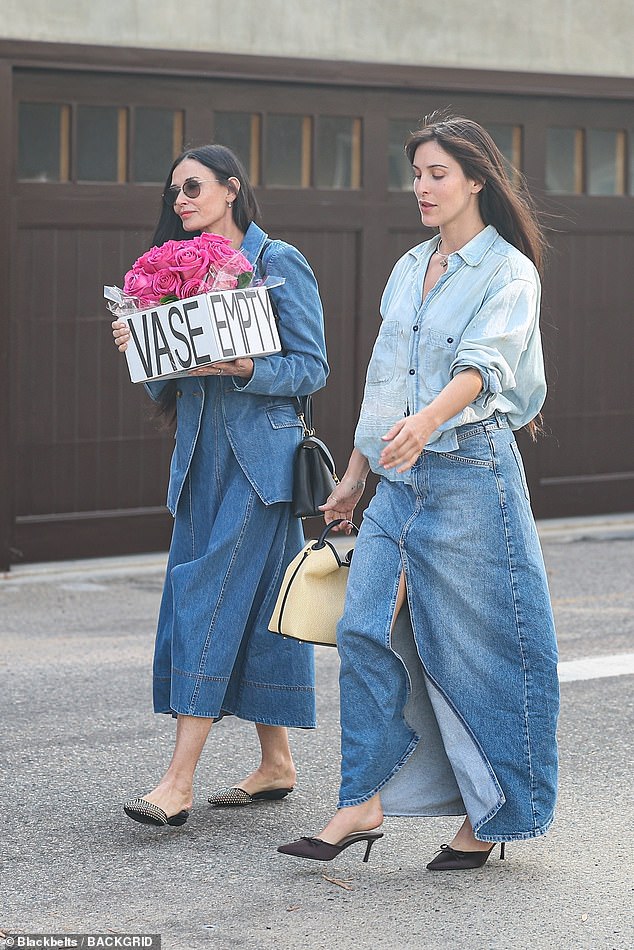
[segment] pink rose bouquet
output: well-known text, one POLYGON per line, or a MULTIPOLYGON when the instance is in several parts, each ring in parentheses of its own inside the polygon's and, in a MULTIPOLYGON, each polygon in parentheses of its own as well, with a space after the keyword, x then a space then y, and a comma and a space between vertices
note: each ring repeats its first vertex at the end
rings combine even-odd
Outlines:
POLYGON ((211 292, 259 287, 269 289, 285 284, 285 278, 269 275, 256 279, 253 266, 243 254, 233 248, 229 239, 219 235, 205 232, 195 238, 180 241, 170 240, 159 246, 153 247, 139 258, 125 276, 123 291, 117 286, 104 286, 104 296, 109 310, 119 319, 143 310, 211 292))
POLYGON ((171 240, 158 247, 153 247, 139 258, 125 276, 123 293, 126 297, 135 299, 140 309, 218 290, 243 289, 251 284, 253 276, 253 266, 243 254, 232 247, 230 240, 219 235, 206 232, 191 239, 180 241, 171 240))

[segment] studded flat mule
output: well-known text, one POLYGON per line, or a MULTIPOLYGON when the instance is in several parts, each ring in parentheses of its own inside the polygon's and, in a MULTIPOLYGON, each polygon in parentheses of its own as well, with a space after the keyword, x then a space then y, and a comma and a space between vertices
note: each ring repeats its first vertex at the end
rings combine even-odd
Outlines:
POLYGON ((125 814, 130 818, 141 823, 161 827, 168 825, 173 826, 182 826, 187 820, 190 813, 188 810, 183 810, 176 814, 168 817, 165 811, 158 806, 142 798, 138 798, 127 801, 123 806, 125 814))
POLYGON ((276 801, 284 798, 293 791, 293 788, 281 788, 263 791, 250 794, 239 787, 228 787, 215 790, 208 799, 209 803, 215 807, 237 807, 250 805, 257 802, 266 801, 276 801))

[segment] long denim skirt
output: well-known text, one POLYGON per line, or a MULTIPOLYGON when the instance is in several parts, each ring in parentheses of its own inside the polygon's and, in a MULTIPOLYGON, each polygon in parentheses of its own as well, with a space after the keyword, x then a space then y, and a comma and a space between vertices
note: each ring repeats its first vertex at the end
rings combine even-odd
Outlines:
POLYGON ((351 567, 345 611, 337 632, 341 666, 342 777, 339 807, 357 805, 381 791, 386 815, 468 815, 477 838, 487 841, 525 839, 545 833, 553 820, 557 782, 556 726, 558 713, 557 647, 545 570, 531 510, 522 462, 513 434, 503 416, 459 428, 459 450, 447 454, 424 452, 412 470, 412 484, 382 480, 364 517, 351 567), (392 626, 400 575, 404 572, 408 601, 392 626))
POLYGON ((268 624, 286 566, 304 544, 301 523, 291 515, 289 502, 264 506, 237 462, 226 435, 217 388, 210 384, 207 391, 201 428, 176 514, 159 617, 154 658, 154 711, 217 719, 227 713, 258 723, 311 728, 315 726, 314 662, 312 646, 280 637, 268 631, 268 624))

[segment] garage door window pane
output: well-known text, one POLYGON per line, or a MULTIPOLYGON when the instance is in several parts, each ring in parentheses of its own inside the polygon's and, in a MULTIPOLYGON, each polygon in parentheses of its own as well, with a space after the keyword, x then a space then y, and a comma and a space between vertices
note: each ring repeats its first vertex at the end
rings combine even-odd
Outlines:
POLYGON ((317 121, 317 148, 315 186, 319 188, 348 189, 361 187, 361 119, 331 116, 320 116, 317 121))
POLYGON ((614 130, 604 130, 588 129, 586 133, 587 151, 588 194, 593 195, 615 195, 622 194, 624 190, 624 171, 625 149, 624 134, 614 130))
POLYGON ((77 110, 77 180, 84 181, 116 182, 120 179, 120 110, 115 107, 79 106, 77 110))
POLYGON ((22 180, 51 181, 55 182, 67 179, 68 173, 64 167, 64 154, 68 147, 67 125, 68 107, 57 104, 21 102, 19 106, 18 123, 18 178, 22 180), (63 126, 67 128, 63 138, 63 126))
POLYGON ((582 191, 582 131, 574 128, 549 128, 547 132, 546 179, 546 187, 549 192, 574 194, 582 191))
POLYGON ((214 119, 214 142, 229 147, 238 157, 248 172, 253 184, 258 184, 259 122, 259 116, 250 113, 226 112, 216 112, 214 119))
POLYGON ((302 116, 280 115, 268 115, 266 130, 265 185, 276 187, 307 187, 310 182, 310 143, 309 136, 310 120, 302 116))
POLYGON ((521 170, 522 158, 522 127, 514 125, 492 124, 487 126, 488 131, 505 159, 505 165, 507 173, 512 180, 516 177, 516 171, 521 170))
POLYGON ((133 179, 138 182, 163 182, 171 163, 182 148, 182 113, 176 113, 172 110, 146 107, 138 107, 135 111, 135 127, 133 161, 133 179))
POLYGON ((392 119, 389 123, 388 157, 389 190, 406 191, 411 189, 413 177, 412 168, 404 152, 404 143, 410 133, 416 130, 419 124, 416 119, 392 119))

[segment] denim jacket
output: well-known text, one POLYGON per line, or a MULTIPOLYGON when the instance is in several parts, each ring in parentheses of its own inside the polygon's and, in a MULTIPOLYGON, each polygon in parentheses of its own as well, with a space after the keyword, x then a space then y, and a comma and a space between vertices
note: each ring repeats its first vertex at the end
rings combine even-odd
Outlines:
POLYGON ((470 367, 479 370, 484 387, 474 402, 434 431, 426 447, 429 451, 450 452, 458 449, 457 426, 482 421, 497 412, 505 414, 512 429, 519 429, 536 416, 544 402, 546 390, 539 322, 540 282, 536 269, 527 257, 501 237, 493 226, 488 226, 460 250, 449 255, 447 269, 421 303, 423 283, 428 263, 438 244, 438 236, 410 250, 394 266, 381 301, 382 322, 368 368, 363 401, 355 436, 355 446, 367 457, 373 470, 387 479, 409 481, 411 474, 382 469, 377 462, 385 443, 380 439, 397 421, 426 407, 456 374, 470 367))
MULTIPOLYGON (((297 415, 295 397, 313 393, 324 386, 328 373, 325 347, 323 313, 315 277, 306 260, 296 248, 282 241, 269 239, 264 231, 252 222, 245 234, 241 250, 255 266, 258 276, 271 275, 284 277, 286 283, 269 291, 278 320, 278 329, 283 349, 281 353, 255 358, 253 374, 249 380, 233 377, 185 377, 177 380, 177 424, 168 491, 167 506, 174 515, 198 438, 211 436, 200 429, 208 385, 219 386, 226 432, 237 460, 249 481, 264 504, 290 501, 292 497, 292 466, 295 450, 304 433, 297 415)), ((153 399, 158 397, 166 381, 156 381, 145 384, 153 399)))

